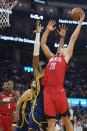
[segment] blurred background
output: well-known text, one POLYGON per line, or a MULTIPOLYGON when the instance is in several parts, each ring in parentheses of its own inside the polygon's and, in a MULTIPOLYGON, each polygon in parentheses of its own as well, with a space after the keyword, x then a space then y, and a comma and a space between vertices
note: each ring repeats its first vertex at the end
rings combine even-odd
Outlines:
MULTIPOLYGON (((83 64, 86 64, 87 62, 86 58, 87 46, 87 36, 86 38, 87 30, 87 1, 85 0, 83 1, 79 0, 77 1, 73 0, 70 2, 69 0, 63 1, 65 0, 19 0, 18 4, 12 9, 12 14, 10 14, 10 27, 0 31, 0 55, 0 59, 6 59, 6 58, 21 64, 25 66, 25 65, 29 65, 32 66, 32 59, 33 47, 35 36, 36 35, 32 32, 35 30, 36 26, 36 21, 40 19, 41 23, 44 27, 44 29, 42 33, 40 34, 42 35, 44 31, 49 20, 52 19, 56 20, 57 24, 56 23, 57 28, 59 24, 65 23, 68 27, 67 35, 66 37, 65 44, 68 44, 70 37, 74 30, 77 25, 76 23, 72 22, 73 21, 70 14, 73 7, 82 7, 86 14, 86 16, 84 21, 85 23, 82 28, 80 34, 76 43, 74 51, 75 51, 74 54, 77 61, 83 64), (11 38, 2 38, 1 36, 6 36, 11 38), (6 40, 1 40, 3 39, 8 39, 6 40), (13 58, 16 57, 16 59, 13 58), (78 58, 79 56, 79 60, 78 58)), ((59 37, 57 34, 57 32, 52 32, 49 37, 48 40, 48 44, 52 51, 55 52, 57 48, 56 47, 59 41, 59 37)), ((41 51, 40 58, 46 61, 46 58, 44 57, 42 52, 41 51)))
MULTIPOLYGON (((32 66, 33 50, 35 37, 35 33, 32 32, 36 29, 36 21, 39 20, 44 28, 42 32, 41 33, 41 37, 45 30, 48 22, 49 20, 54 19, 56 22, 56 26, 58 29, 59 24, 67 24, 65 25, 68 26, 67 36, 66 34, 65 44, 69 45, 68 44, 70 37, 75 29, 78 23, 71 18, 71 10, 76 7, 79 7, 83 9, 86 15, 85 18, 83 25, 75 46, 73 56, 69 64, 71 66, 70 67, 66 73, 66 75, 64 83, 64 88, 65 88, 69 103, 73 103, 71 104, 73 105, 69 108, 72 109, 72 106, 74 111, 77 118, 77 122, 81 123, 77 125, 83 126, 84 131, 87 131, 87 0, 55 0, 19 0, 17 4, 12 10, 12 14, 9 15, 10 26, 3 29, 0 29, 0 91, 2 91, 2 85, 4 81, 9 80, 13 80, 15 85, 14 89, 18 90, 21 94, 30 87, 30 84, 33 77, 33 70, 32 66)), ((54 32, 51 32, 48 38, 47 44, 53 53, 57 53, 56 52, 60 38, 56 31, 52 31, 54 32)), ((47 64, 48 60, 45 57, 41 49, 40 52, 40 60, 44 60, 47 64)))

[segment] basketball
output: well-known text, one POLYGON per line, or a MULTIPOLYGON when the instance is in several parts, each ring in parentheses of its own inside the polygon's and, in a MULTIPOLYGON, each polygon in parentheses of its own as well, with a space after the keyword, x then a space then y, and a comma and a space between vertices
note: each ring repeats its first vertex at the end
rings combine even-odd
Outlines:
POLYGON ((71 15, 73 19, 73 20, 77 21, 80 20, 80 17, 83 11, 81 8, 74 8, 73 10, 72 8, 71 15))

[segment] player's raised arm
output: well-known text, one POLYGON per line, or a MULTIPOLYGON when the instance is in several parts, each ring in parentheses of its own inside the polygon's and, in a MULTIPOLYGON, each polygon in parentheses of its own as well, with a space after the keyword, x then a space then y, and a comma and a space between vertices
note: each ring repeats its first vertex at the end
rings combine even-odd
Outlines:
POLYGON ((54 20, 50 20, 44 33, 41 40, 41 47, 46 57, 49 59, 54 55, 49 49, 47 45, 46 44, 48 36, 50 32, 56 29, 56 27, 54 27, 56 23, 54 20))
POLYGON ((64 44, 64 39, 65 41, 66 34, 68 27, 67 26, 62 24, 63 25, 59 25, 59 30, 57 30, 57 31, 61 38, 60 37, 59 47, 57 48, 62 48, 64 44))
POLYGON ((17 103, 17 106, 21 104, 23 102, 29 98, 32 98, 32 93, 31 89, 28 89, 28 91, 27 89, 19 99, 17 103))
POLYGON ((66 62, 68 63, 71 57, 72 57, 73 51, 74 46, 79 34, 81 29, 82 23, 85 17, 85 14, 84 11, 80 17, 80 20, 78 25, 71 37, 66 51, 64 55, 65 57, 66 62))
POLYGON ((19 99, 16 106, 16 110, 19 111, 22 101, 23 102, 29 98, 32 98, 32 93, 31 89, 28 89, 28 91, 27 89, 19 99))
POLYGON ((40 32, 41 32, 43 28, 38 20, 36 27, 37 31, 36 29, 36 34, 34 46, 33 59, 33 64, 34 76, 35 78, 38 77, 39 73, 39 57, 40 43, 40 32))
POLYGON ((23 102, 29 98, 32 98, 32 93, 31 89, 27 89, 29 90, 25 91, 18 101, 16 106, 15 117, 18 122, 19 118, 19 110, 21 106, 22 102, 23 102))

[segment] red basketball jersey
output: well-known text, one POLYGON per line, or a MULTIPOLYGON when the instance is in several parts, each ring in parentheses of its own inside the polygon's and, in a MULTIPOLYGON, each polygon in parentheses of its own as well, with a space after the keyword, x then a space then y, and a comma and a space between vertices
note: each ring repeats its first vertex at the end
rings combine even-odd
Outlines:
MULTIPOLYGON (((5 115, 10 116, 15 109, 16 105, 16 103, 14 102, 12 103, 0 105, 0 113, 1 115, 5 115)), ((11 98, 12 100, 13 95, 11 92, 8 96, 0 92, 1 98, 2 101, 6 102, 10 101, 11 98)))
POLYGON ((52 86, 58 86, 58 88, 64 87, 63 86, 64 79, 65 75, 66 67, 66 62, 63 55, 58 55, 60 56, 55 56, 51 57, 51 60, 50 58, 49 62, 46 67, 46 70, 43 77, 42 84, 45 86, 49 86, 47 87, 52 86))

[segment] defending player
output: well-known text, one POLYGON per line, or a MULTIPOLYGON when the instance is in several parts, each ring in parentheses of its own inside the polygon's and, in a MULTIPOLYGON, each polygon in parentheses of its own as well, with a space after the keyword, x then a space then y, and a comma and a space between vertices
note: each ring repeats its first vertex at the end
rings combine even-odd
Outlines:
POLYGON ((29 115, 31 111, 31 102, 33 98, 34 100, 35 95, 36 83, 35 79, 34 79, 31 84, 31 89, 26 90, 20 98, 17 103, 16 110, 16 119, 18 120, 17 127, 15 131, 28 131, 28 127, 29 121, 28 123, 29 117, 29 115))
POLYGON ((42 80, 42 78, 46 64, 42 61, 39 62, 39 58, 40 42, 40 32, 41 32, 43 28, 38 20, 36 27, 37 30, 36 35, 34 47, 33 58, 33 64, 34 76, 36 79, 36 92, 35 99, 34 99, 32 107, 31 112, 29 119, 29 128, 37 129, 39 125, 42 121, 44 117, 44 113, 43 100, 43 87, 41 82, 42 80))
POLYGON ((57 50, 57 54, 55 55, 50 51, 46 44, 47 38, 50 32, 50 31, 55 30, 54 24, 55 26, 56 22, 52 20, 48 23, 46 30, 43 35, 42 37, 41 44, 42 49, 45 55, 49 60, 49 62, 46 68, 46 70, 43 78, 44 92, 44 109, 45 113, 48 117, 48 131, 53 131, 55 130, 55 126, 56 118, 55 120, 56 114, 56 112, 62 116, 62 119, 66 127, 66 130, 68 131, 72 131, 74 130, 69 118, 67 114, 67 106, 68 108, 66 94, 64 89, 63 86, 64 79, 66 66, 70 59, 73 53, 73 49, 75 44, 75 42, 79 34, 81 27, 83 21, 85 16, 84 12, 83 11, 81 18, 80 16, 80 21, 77 27, 71 37, 67 48, 60 48, 57 50))
MULTIPOLYGON (((37 32, 35 41, 34 50, 33 63, 34 75, 36 79, 36 82, 37 86, 35 90, 33 102, 31 106, 32 107, 31 112, 31 114, 29 116, 29 128, 32 128, 37 129, 40 123, 44 116, 43 100, 43 87, 41 87, 41 80, 43 71, 42 68, 44 68, 44 63, 45 62, 40 62, 39 64, 39 56, 40 40, 40 33, 42 29, 41 25, 40 25, 38 21, 37 26, 37 32), (38 53, 38 57, 37 55, 38 53), (43 67, 41 67, 42 65, 43 67), (37 77, 39 78, 36 78, 37 77)), ((23 101, 27 99, 27 95, 29 97, 31 93, 29 92, 31 91, 26 91, 23 95, 19 100, 19 101, 23 101)), ((22 127, 25 127, 23 123, 22 122, 22 127)), ((20 127, 17 127, 16 131, 18 131, 18 128, 20 127)), ((16 104, 19 105, 19 104, 20 103, 16 104)), ((27 111, 30 112, 30 111, 31 110, 27 111)), ((23 128, 22 128, 23 130, 25 129, 23 128)))

